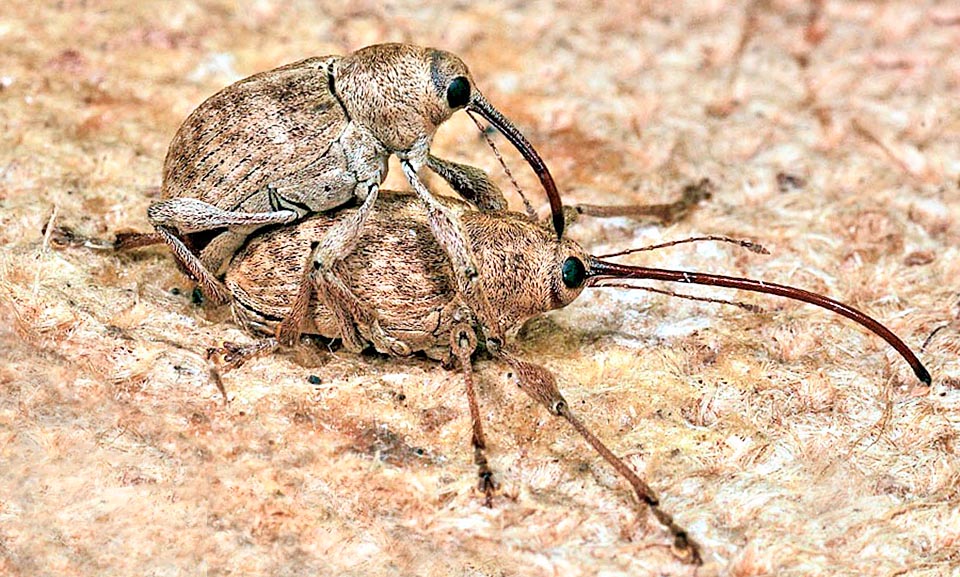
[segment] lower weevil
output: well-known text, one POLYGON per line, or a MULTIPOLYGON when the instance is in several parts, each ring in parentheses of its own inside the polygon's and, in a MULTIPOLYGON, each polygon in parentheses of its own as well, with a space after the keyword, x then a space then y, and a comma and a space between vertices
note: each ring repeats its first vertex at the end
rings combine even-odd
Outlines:
MULTIPOLYGON (((479 271, 479 284, 488 301, 498 338, 486 340, 487 350, 512 368, 522 389, 551 413, 565 419, 631 486, 638 497, 673 535, 674 545, 691 564, 701 562, 699 546, 661 506, 653 490, 578 419, 559 391, 554 377, 544 368, 519 358, 502 338, 503 332, 538 314, 568 305, 587 287, 624 287, 623 279, 649 279, 718 286, 779 295, 820 306, 854 320, 880 336, 900 353, 923 383, 930 385, 930 375, 904 342, 877 321, 848 305, 801 289, 758 280, 618 264, 591 255, 571 239, 559 239, 544 226, 516 213, 485 213, 455 199, 443 199, 448 209, 458 215, 479 271)), ((471 362, 482 329, 457 289, 449 260, 435 239, 415 195, 384 192, 358 240, 357 249, 343 260, 340 276, 364 310, 377 317, 381 329, 403 345, 405 353, 420 352, 453 365, 458 363, 463 372, 473 427, 473 445, 480 478, 479 485, 489 500, 496 486, 484 455, 485 441, 474 386, 471 362)), ((234 317, 241 325, 261 335, 273 335, 277 324, 289 317, 305 271, 310 269, 313 246, 343 219, 350 219, 355 208, 311 217, 294 225, 265 232, 251 239, 233 260, 224 279, 232 297, 234 317)), ((342 337, 336 315, 322 300, 308 298, 301 332, 332 338, 342 337)), ((249 358, 277 348, 278 340, 271 336, 247 346, 227 345, 212 352, 221 370, 235 368, 249 358)), ((357 328, 366 337, 373 328, 361 318, 357 328)), ((397 349, 379 349, 383 353, 396 355, 397 349)))

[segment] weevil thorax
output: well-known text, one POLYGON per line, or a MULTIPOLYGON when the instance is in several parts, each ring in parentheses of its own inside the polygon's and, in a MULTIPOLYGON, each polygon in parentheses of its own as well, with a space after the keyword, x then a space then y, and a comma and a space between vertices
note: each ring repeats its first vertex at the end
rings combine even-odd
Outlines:
POLYGON ((468 233, 489 303, 499 315, 500 326, 506 328, 518 326, 530 317, 568 305, 579 296, 585 286, 588 254, 578 243, 566 238, 559 241, 552 230, 517 213, 484 213, 468 212, 463 214, 463 221, 468 233))
POLYGON ((424 160, 435 130, 455 112, 467 104, 473 83, 466 66, 460 59, 449 53, 435 49, 404 44, 380 44, 361 49, 341 59, 334 73, 334 88, 351 120, 370 133, 390 152, 417 160, 424 160))

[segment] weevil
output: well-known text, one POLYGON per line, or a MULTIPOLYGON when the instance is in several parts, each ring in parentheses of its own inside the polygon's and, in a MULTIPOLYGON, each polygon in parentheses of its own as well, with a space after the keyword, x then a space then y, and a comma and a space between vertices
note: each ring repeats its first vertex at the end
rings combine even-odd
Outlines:
MULTIPOLYGON (((473 428, 472 440, 479 477, 478 487, 490 498, 496 487, 484 453, 485 441, 474 385, 472 359, 483 336, 473 310, 459 295, 448 258, 435 239, 416 195, 384 191, 377 200, 378 206, 361 233, 356 249, 341 262, 339 275, 365 309, 375 313, 382 329, 404 347, 378 350, 389 355, 421 353, 462 369, 473 428)), ((494 322, 500 334, 534 316, 570 304, 588 287, 623 287, 625 279, 648 279, 733 288, 782 296, 813 304, 850 318, 880 336, 900 353, 923 383, 930 385, 930 374, 906 344, 882 324, 858 310, 828 297, 790 286, 743 278, 618 264, 589 254, 583 247, 568 238, 559 239, 548 228, 525 215, 509 212, 491 213, 474 210, 461 200, 446 198, 441 201, 460 218, 479 272, 479 282, 494 312, 494 322)), ((350 219, 353 208, 312 216, 295 224, 257 234, 239 251, 225 274, 225 284, 231 294, 234 318, 241 325, 264 338, 246 346, 227 344, 211 352, 217 375, 280 345, 274 335, 276 326, 289 316, 294 302, 299 302, 300 280, 312 264, 312 247, 341 219, 350 219)), ((544 368, 520 358, 509 343, 486 340, 488 353, 510 366, 521 388, 552 414, 563 418, 629 483, 639 499, 672 534, 675 548, 691 563, 700 564, 702 555, 696 541, 661 507, 655 491, 581 422, 559 391, 554 376, 544 368)), ((301 332, 331 338, 341 337, 336 315, 322 300, 308 299, 301 332)), ((371 330, 362 316, 357 328, 364 337, 371 330)))
MULTIPOLYGON (((435 130, 458 110, 475 111, 500 131, 517 148, 537 174, 549 198, 555 231, 560 238, 564 224, 561 201, 551 174, 538 153, 518 129, 483 97, 462 59, 446 51, 404 44, 379 44, 346 55, 310 58, 242 79, 208 98, 188 116, 173 138, 164 161, 161 200, 148 207, 148 218, 183 269, 196 279, 206 297, 216 303, 225 303, 231 296, 218 277, 247 236, 262 226, 292 223, 311 213, 333 210, 356 200, 362 204, 347 218, 340 218, 313 247, 313 266, 301 293, 319 295, 336 317, 344 345, 355 351, 365 346, 356 331, 361 304, 335 272, 340 261, 353 251, 377 201, 379 188, 387 175, 389 157, 395 154, 409 183, 426 204, 433 232, 453 264, 453 274, 462 293, 485 324, 487 307, 476 285, 477 269, 468 252, 460 219, 432 196, 417 173, 425 165, 481 210, 504 209, 507 202, 481 169, 441 159, 429 153, 435 130)), ((399 346, 378 329, 374 312, 365 314, 367 337, 382 346, 399 346)), ((291 309, 291 317, 277 327, 280 340, 294 341, 301 319, 295 316, 303 306, 291 309)))

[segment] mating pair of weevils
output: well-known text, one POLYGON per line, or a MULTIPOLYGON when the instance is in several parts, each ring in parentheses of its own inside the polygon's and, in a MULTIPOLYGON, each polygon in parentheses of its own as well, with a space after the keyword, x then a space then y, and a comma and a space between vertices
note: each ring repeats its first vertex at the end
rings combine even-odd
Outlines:
POLYGON ((557 188, 544 162, 519 130, 482 97, 462 60, 447 52, 403 44, 385 44, 365 48, 351 54, 307 59, 241 80, 208 99, 188 117, 175 136, 164 163, 162 199, 148 209, 156 234, 119 237, 117 247, 126 248, 164 241, 180 265, 215 303, 231 302, 236 320, 264 338, 247 347, 227 344, 217 354, 221 367, 234 368, 250 357, 296 341, 301 333, 341 339, 345 348, 356 352, 370 345, 383 354, 403 356, 419 352, 462 369, 473 426, 473 444, 483 492, 488 503, 496 487, 484 454, 485 443, 474 387, 471 360, 479 346, 511 367, 521 388, 553 414, 564 418, 623 477, 673 536, 675 549, 688 561, 699 564, 702 555, 694 540, 661 508, 652 489, 574 416, 548 370, 519 358, 505 340, 506 332, 537 314, 568 305, 587 287, 626 286, 621 279, 649 279, 711 285, 775 294, 821 306, 856 321, 886 340, 907 360, 920 380, 929 385, 930 375, 905 343, 878 322, 843 303, 797 288, 748 279, 616 264, 590 255, 578 244, 563 237, 564 214, 557 188), (503 133, 531 165, 546 191, 552 212, 552 228, 529 215, 510 212, 501 191, 480 169, 440 159, 429 153, 435 129, 460 109, 476 112, 503 133), (414 193, 380 191, 390 155, 397 156, 414 193), (433 196, 417 174, 425 166, 443 178, 464 200, 433 196))

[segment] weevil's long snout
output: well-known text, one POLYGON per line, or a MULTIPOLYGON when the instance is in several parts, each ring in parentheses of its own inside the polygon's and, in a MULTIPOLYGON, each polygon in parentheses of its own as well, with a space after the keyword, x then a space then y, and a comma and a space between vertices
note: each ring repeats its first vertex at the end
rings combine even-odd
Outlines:
POLYGON ((850 306, 822 295, 798 288, 759 280, 719 275, 616 264, 590 257, 587 264, 587 285, 600 287, 604 279, 637 279, 667 281, 713 286, 771 294, 801 301, 821 307, 846 317, 863 326, 883 339, 895 349, 911 367, 919 380, 929 386, 932 380, 929 372, 905 343, 890 330, 873 318, 850 306))
POLYGON ((564 220, 561 201, 557 187, 545 163, 534 148, 518 129, 512 123, 487 101, 479 91, 474 90, 467 108, 477 112, 499 130, 524 157, 537 175, 544 188, 549 200, 552 216, 553 225, 558 237, 561 238, 564 228, 564 220))

